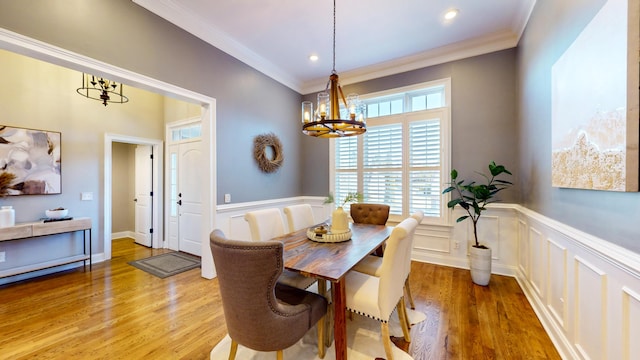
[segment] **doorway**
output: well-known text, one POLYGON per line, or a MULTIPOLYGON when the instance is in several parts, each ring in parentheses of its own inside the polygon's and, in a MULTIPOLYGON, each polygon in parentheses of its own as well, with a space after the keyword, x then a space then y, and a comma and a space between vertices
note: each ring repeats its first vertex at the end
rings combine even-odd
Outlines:
POLYGON ((197 117, 168 124, 166 132, 167 152, 166 164, 168 168, 165 174, 165 197, 167 201, 165 208, 167 233, 169 241, 168 245, 169 249, 181 251, 200 256, 202 255, 202 212, 203 204, 202 200, 203 158, 201 131, 201 119, 197 117))
MULTIPOLYGON (((216 181, 215 151, 216 100, 211 97, 108 64, 96 60, 28 37, 5 29, 0 29, 0 48, 29 56, 39 60, 45 61, 79 71, 87 71, 101 74, 115 81, 125 82, 132 86, 159 93, 179 99, 199 104, 202 108, 202 147, 204 158, 203 167, 210 170, 203 173, 203 202, 201 232, 201 238, 208 238, 208 232, 215 227, 216 181)), ((114 139, 119 139, 118 135, 105 134, 103 185, 104 192, 102 198, 104 205, 102 212, 98 211, 93 215, 96 220, 97 233, 102 233, 102 242, 99 234, 96 241, 103 243, 103 252, 93 256, 96 261, 102 261, 111 259, 111 218, 107 214, 111 214, 111 146, 114 139)), ((210 252, 203 251, 201 275, 208 280, 216 276, 210 252)), ((154 143, 154 149, 161 153, 162 147, 154 143)), ((119 141, 125 141, 129 138, 125 137, 119 141)), ((203 242, 203 246, 208 246, 208 242, 203 242)))
MULTIPOLYGON (((134 190, 134 196, 131 200, 135 202, 134 209, 135 218, 134 229, 134 236, 136 243, 153 248, 159 248, 164 246, 162 239, 158 234, 162 234, 162 222, 159 218, 162 207, 161 185, 162 173, 162 147, 163 141, 113 134, 105 134, 105 170, 105 187, 109 187, 110 198, 105 201, 113 206, 113 155, 112 151, 114 142, 135 145, 134 165, 135 173, 134 190)), ((111 242, 111 234, 109 230, 109 245, 111 242)), ((113 221, 109 221, 110 229, 113 221)), ((107 242, 105 238, 105 248, 107 242)))

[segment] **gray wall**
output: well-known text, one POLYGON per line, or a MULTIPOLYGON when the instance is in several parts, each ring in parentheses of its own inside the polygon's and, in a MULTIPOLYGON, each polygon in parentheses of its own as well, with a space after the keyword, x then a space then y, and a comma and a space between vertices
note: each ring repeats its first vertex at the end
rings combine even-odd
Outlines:
POLYGON ((640 218, 640 194, 555 188, 551 187, 551 66, 562 54, 605 2, 604 0, 538 0, 531 18, 518 47, 518 67, 520 126, 518 136, 520 144, 519 175, 523 205, 542 214, 573 227, 629 249, 640 254, 640 228, 637 223, 640 218))
POLYGON ((301 195, 302 189, 300 177, 300 137, 297 125, 299 115, 300 95, 142 8, 129 0, 64 0, 0 0, 0 27, 43 41, 80 54, 215 98, 217 102, 217 197, 219 202, 223 202, 223 194, 231 193, 233 203, 301 195), (252 157, 253 136, 268 132, 275 132, 283 144, 285 161, 278 173, 266 174, 260 172, 252 157))
MULTIPOLYGON (((394 75, 351 85, 343 86, 345 93, 354 93, 365 94, 445 78, 451 78, 452 116, 452 155, 451 166, 459 170, 461 178, 476 178, 475 171, 486 171, 489 162, 493 160, 504 165, 514 173, 514 182, 518 177, 518 147, 516 141, 517 126, 515 66, 516 50, 510 49, 394 75)), ((329 144, 327 140, 311 138, 304 141, 303 146, 308 158, 323 160, 305 163, 303 188, 306 195, 326 195, 329 187, 329 176, 316 176, 328 173, 328 152, 329 144)), ((501 200, 509 202, 519 202, 519 190, 517 186, 502 193, 501 200)), ((316 94, 304 96, 313 102, 316 94)))

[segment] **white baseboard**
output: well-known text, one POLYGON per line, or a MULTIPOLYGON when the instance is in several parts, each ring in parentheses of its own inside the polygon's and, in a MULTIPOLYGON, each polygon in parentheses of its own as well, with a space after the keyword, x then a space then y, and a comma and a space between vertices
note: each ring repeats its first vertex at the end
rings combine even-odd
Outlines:
POLYGON ((136 239, 135 238, 135 231, 124 231, 120 232, 116 232, 111 234, 111 239, 130 238, 136 239))

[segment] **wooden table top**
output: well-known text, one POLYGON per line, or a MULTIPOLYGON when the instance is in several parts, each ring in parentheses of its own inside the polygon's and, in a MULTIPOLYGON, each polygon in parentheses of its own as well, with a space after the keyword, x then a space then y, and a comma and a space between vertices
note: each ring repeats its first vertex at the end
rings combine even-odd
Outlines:
POLYGON ((299 272, 303 274, 335 282, 339 280, 362 259, 373 251, 389 237, 393 228, 382 225, 357 224, 351 223, 350 226, 352 233, 351 239, 343 242, 331 243, 316 242, 308 239, 306 233, 307 228, 272 239, 284 242, 284 268, 299 272))

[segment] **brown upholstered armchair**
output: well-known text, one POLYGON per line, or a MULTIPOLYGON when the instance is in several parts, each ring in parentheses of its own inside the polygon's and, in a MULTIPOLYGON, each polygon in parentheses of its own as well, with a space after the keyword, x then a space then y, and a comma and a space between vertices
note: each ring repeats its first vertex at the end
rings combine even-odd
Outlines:
POLYGON ((257 351, 277 351, 278 359, 282 359, 282 351, 299 341, 307 331, 318 324, 318 351, 320 358, 324 357, 323 323, 327 308, 327 300, 320 295, 277 283, 278 278, 283 270, 283 243, 276 241, 249 242, 226 239, 221 230, 214 230, 210 235, 210 246, 216 270, 228 333, 232 341, 229 359, 234 359, 239 344, 257 351))
POLYGON ((385 204, 357 203, 355 203, 350 205, 350 214, 355 224, 356 223, 379 225, 385 225, 388 219, 390 210, 390 206, 385 204))

